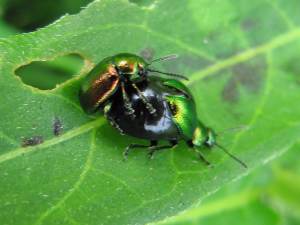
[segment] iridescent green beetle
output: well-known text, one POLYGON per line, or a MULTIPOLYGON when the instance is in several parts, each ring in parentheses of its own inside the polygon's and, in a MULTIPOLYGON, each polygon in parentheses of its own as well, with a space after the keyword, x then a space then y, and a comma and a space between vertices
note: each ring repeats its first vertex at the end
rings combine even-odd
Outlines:
POLYGON ((105 105, 106 102, 111 99, 111 98, 117 90, 121 89, 126 114, 127 114, 134 118, 134 111, 131 106, 131 103, 128 98, 126 90, 127 86, 132 86, 136 91, 139 96, 144 103, 145 107, 149 110, 151 114, 154 114, 156 110, 144 97, 133 81, 147 79, 148 72, 155 72, 186 79, 186 78, 180 75, 158 71, 150 67, 151 63, 174 58, 176 55, 171 55, 148 62, 141 57, 137 55, 129 53, 121 53, 104 59, 98 64, 92 70, 85 78, 81 87, 79 95, 81 105, 85 111, 90 113, 105 105))
POLYGON ((128 87, 128 97, 137 118, 133 119, 123 112, 125 109, 121 92, 116 92, 115 100, 105 107, 105 114, 110 123, 122 133, 142 139, 150 140, 150 145, 130 144, 124 152, 125 159, 132 148, 149 148, 149 155, 152 156, 155 151, 172 148, 181 140, 184 140, 190 148, 194 149, 202 160, 208 164, 210 164, 197 149, 200 147, 206 147, 210 148, 217 146, 227 153, 231 157, 240 163, 242 166, 247 167, 246 164, 231 154, 223 147, 216 142, 216 133, 210 128, 204 125, 197 117, 195 102, 191 94, 186 86, 178 80, 168 80, 157 77, 148 77, 150 79, 136 82, 136 85, 149 103, 157 110, 155 114, 151 114, 143 105, 142 101, 134 88, 128 87), (157 142, 163 140, 171 144, 159 146, 157 142))

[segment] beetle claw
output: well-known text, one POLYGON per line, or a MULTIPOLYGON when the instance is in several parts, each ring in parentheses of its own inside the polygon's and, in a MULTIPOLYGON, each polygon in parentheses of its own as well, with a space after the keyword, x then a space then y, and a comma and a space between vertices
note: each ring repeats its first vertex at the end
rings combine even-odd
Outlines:
POLYGON ((150 114, 151 114, 155 115, 156 113, 156 109, 152 106, 153 105, 148 102, 146 102, 146 108, 149 110, 150 114))
POLYGON ((197 154, 198 158, 204 162, 207 166, 212 168, 214 166, 208 161, 207 161, 205 157, 199 152, 197 152, 197 154))
POLYGON ((136 117, 135 112, 131 105, 132 104, 125 104, 125 114, 130 116, 132 118, 130 119, 135 119, 136 117))
POLYGON ((148 157, 150 160, 154 159, 155 146, 150 146, 152 147, 149 147, 148 157))
POLYGON ((148 156, 149 160, 153 160, 154 158, 154 151, 149 153, 148 152, 148 156))
POLYGON ((123 154, 123 161, 127 161, 130 150, 130 146, 127 146, 124 151, 123 154))

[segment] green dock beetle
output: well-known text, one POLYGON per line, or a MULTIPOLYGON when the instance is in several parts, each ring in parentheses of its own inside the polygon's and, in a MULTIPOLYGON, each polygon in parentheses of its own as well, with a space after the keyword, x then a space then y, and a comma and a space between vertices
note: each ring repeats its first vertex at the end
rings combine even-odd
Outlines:
POLYGON ((144 106, 143 101, 135 89, 131 86, 127 88, 127 93, 136 117, 134 119, 125 113, 125 103, 120 90, 117 91, 113 101, 105 107, 104 111, 107 118, 111 123, 115 127, 122 133, 142 139, 150 140, 150 145, 131 144, 124 150, 124 157, 127 158, 129 151, 135 148, 148 148, 151 158, 155 151, 172 148, 181 140, 185 141, 189 147, 195 150, 197 154, 206 164, 210 164, 201 153, 198 148, 203 147, 211 148, 217 146, 239 163, 246 168, 246 164, 230 153, 216 141, 216 133, 210 128, 204 125, 197 117, 195 102, 191 94, 186 86, 178 80, 170 79, 165 79, 158 77, 149 77, 149 79, 137 81, 135 84, 146 99, 156 110, 156 114, 151 114, 144 106), (157 145, 160 140, 168 141, 169 145, 157 145))
POLYGON ((156 110, 146 99, 132 80, 146 80, 149 72, 154 72, 185 79, 183 76, 177 74, 162 72, 149 67, 155 62, 171 59, 176 55, 172 55, 160 58, 147 62, 141 57, 137 55, 129 53, 121 53, 116 55, 105 58, 93 68, 91 72, 86 76, 81 87, 79 96, 81 105, 86 112, 95 112, 99 107, 103 107, 108 101, 113 99, 113 96, 117 90, 121 89, 125 113, 134 118, 134 113, 126 91, 127 87, 130 86, 134 88, 139 97, 143 102, 148 111, 152 114, 154 114, 156 110))

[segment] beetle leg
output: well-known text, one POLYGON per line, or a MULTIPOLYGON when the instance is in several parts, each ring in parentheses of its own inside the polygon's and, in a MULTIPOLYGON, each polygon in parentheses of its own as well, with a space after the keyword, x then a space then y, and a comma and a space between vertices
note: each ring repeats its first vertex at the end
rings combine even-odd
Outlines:
POLYGON ((198 150, 197 150, 195 146, 192 142, 191 140, 187 141, 186 143, 190 148, 191 149, 196 153, 198 158, 202 160, 207 166, 212 166, 210 162, 207 160, 206 159, 202 153, 198 150))
POLYGON ((107 118, 109 121, 112 127, 116 128, 120 133, 121 135, 125 135, 124 131, 123 131, 115 121, 115 120, 110 117, 107 116, 107 118))
POLYGON ((155 114, 156 110, 152 105, 150 102, 149 104, 149 102, 141 92, 137 86, 135 85, 137 84, 132 83, 132 87, 137 91, 137 93, 143 102, 146 106, 147 109, 149 110, 150 114, 155 114))
POLYGON ((153 145, 149 147, 149 151, 148 155, 150 159, 153 159, 153 156, 156 151, 164 150, 168 149, 173 148, 178 144, 178 141, 176 140, 171 140, 169 145, 165 145, 161 146, 153 145))
POLYGON ((135 148, 152 148, 150 147, 155 146, 157 145, 157 141, 154 141, 154 140, 150 142, 150 145, 133 144, 130 144, 130 145, 126 147, 125 151, 123 153, 124 160, 126 160, 128 157, 128 155, 130 151, 131 150, 135 148))
POLYGON ((208 161, 206 159, 200 151, 196 151, 199 158, 200 159, 208 166, 211 166, 211 163, 208 161))
POLYGON ((132 105, 126 92, 124 83, 122 81, 121 84, 122 96, 124 101, 124 105, 125 109, 126 109, 125 114, 129 115, 133 118, 135 118, 134 112, 134 108, 133 110, 132 105))
POLYGON ((107 104, 104 108, 104 115, 113 127, 117 129, 118 131, 119 129, 120 134, 123 135, 124 135, 124 132, 119 126, 116 122, 114 118, 110 116, 109 117, 109 112, 111 109, 111 104, 107 104))
POLYGON ((197 155, 197 157, 201 160, 208 166, 212 166, 210 162, 207 160, 206 159, 203 154, 199 151, 197 151, 194 147, 193 149, 197 155))

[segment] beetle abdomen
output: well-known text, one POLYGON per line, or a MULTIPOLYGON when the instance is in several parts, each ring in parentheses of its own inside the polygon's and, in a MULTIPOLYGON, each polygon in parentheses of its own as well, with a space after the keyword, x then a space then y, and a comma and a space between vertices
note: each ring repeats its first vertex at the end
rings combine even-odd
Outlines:
POLYGON ((149 103, 151 103, 156 110, 156 114, 151 114, 145 106, 144 102, 142 101, 132 88, 128 87, 127 91, 134 110, 135 117, 134 119, 125 113, 126 112, 121 94, 122 93, 116 93, 117 100, 113 102, 110 109, 107 114, 108 118, 114 121, 115 124, 126 134, 139 138, 143 139, 156 140, 174 140, 179 138, 179 133, 176 125, 172 119, 172 115, 167 102, 164 99, 164 94, 166 94, 164 91, 159 89, 155 82, 141 82, 137 84, 139 88, 149 103))

